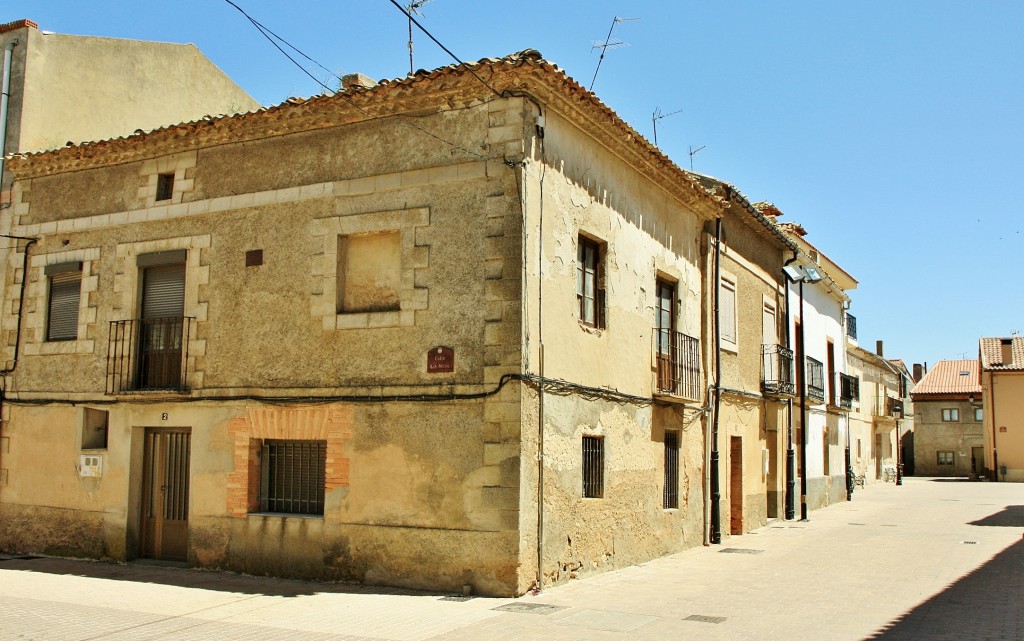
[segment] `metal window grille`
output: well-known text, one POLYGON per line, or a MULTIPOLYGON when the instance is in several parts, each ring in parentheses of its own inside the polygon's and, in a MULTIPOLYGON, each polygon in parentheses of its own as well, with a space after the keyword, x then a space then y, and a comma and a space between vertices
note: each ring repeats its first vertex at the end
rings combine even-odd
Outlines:
POLYGON ((846 322, 847 336, 855 340, 857 339, 857 321, 856 317, 850 314, 846 314, 846 322))
POLYGON ((326 459, 326 441, 286 440, 268 440, 263 441, 261 463, 261 480, 259 496, 260 511, 265 512, 312 515, 323 515, 326 459))
POLYGON ((679 456, 679 437, 677 432, 665 432, 664 444, 665 456, 665 474, 663 500, 663 507, 667 509, 679 508, 679 470, 678 466, 679 456))
POLYGON ((583 498, 603 498, 604 468, 603 438, 590 436, 584 436, 582 440, 583 475, 583 498))
POLYGON ((808 397, 819 402, 825 401, 825 389, 824 368, 823 363, 809 356, 806 359, 806 371, 807 389, 806 393, 808 397))
POLYGON ((700 398, 701 388, 699 339, 675 331, 665 332, 657 327, 654 331, 654 346, 657 377, 657 393, 688 398, 696 400, 700 398))
POLYGON ((775 344, 762 344, 762 389, 766 394, 784 396, 792 396, 795 392, 793 373, 793 351, 784 346, 775 344))
POLYGON ((584 324, 599 328, 605 327, 604 309, 605 305, 601 268, 601 249, 600 244, 580 236, 578 244, 577 269, 577 297, 579 318, 584 324))

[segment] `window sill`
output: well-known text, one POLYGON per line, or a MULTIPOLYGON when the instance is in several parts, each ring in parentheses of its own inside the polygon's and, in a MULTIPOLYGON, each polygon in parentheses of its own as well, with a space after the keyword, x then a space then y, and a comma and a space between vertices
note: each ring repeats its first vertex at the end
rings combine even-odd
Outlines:
POLYGON ((77 340, 48 341, 39 343, 28 343, 24 344, 24 354, 34 356, 51 355, 92 354, 95 350, 95 341, 80 339, 77 340))
POLYGON ((298 514, 290 513, 262 512, 249 512, 246 516, 253 517, 266 517, 289 518, 309 519, 316 520, 323 520, 325 516, 321 515, 298 514))
POLYGON ((585 333, 600 337, 602 336, 606 328, 588 324, 581 320, 577 319, 580 329, 584 331, 585 333))
POLYGON ((325 329, 337 330, 398 327, 410 327, 415 325, 415 310, 403 310, 400 311, 364 312, 342 313, 324 317, 325 329))

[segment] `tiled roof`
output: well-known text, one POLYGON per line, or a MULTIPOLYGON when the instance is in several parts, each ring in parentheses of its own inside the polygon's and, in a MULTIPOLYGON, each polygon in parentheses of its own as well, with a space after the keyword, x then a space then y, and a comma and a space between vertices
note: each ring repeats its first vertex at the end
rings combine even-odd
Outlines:
POLYGON ((1006 338, 980 338, 980 356, 983 369, 988 370, 1024 370, 1024 337, 1017 336, 1006 338), (1003 343, 1007 341, 1009 342, 1011 359, 1007 362, 1003 357, 1003 343))
POLYGON ((540 101, 562 113, 569 113, 599 141, 686 202, 703 203, 716 213, 725 207, 722 197, 711 194, 699 182, 648 141, 591 92, 535 50, 529 49, 506 56, 452 65, 392 80, 380 80, 373 88, 351 87, 333 94, 289 99, 281 104, 242 114, 212 116, 196 121, 164 127, 147 132, 140 130, 124 138, 75 144, 53 150, 13 155, 7 165, 19 179, 104 165, 123 163, 220 144, 237 143, 300 131, 307 131, 388 117, 395 117, 430 106, 471 104, 500 97, 522 97, 532 101, 540 101))
POLYGON ((979 376, 979 362, 975 360, 941 360, 935 364, 912 390, 912 397, 916 398, 920 395, 939 394, 981 394, 981 388, 979 376))

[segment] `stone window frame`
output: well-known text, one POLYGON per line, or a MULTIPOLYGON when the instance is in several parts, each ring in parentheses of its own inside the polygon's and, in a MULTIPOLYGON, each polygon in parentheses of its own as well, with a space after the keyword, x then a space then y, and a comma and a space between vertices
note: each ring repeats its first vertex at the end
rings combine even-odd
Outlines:
POLYGON ((98 308, 97 292, 99 283, 98 268, 101 250, 97 247, 35 255, 30 258, 29 273, 29 282, 24 303, 27 307, 23 349, 26 356, 69 354, 95 354, 98 308), (72 340, 46 341, 50 290, 50 279, 46 274, 46 268, 52 265, 77 262, 82 264, 77 338, 72 340))
POLYGON ((191 389, 202 388, 205 369, 202 365, 206 354, 206 340, 197 337, 207 334, 203 328, 208 319, 208 296, 205 292, 208 288, 210 272, 207 253, 211 244, 211 235, 201 235, 158 239, 118 244, 115 249, 114 302, 111 320, 130 320, 139 318, 141 314, 141 287, 142 271, 138 265, 138 255, 186 249, 184 305, 184 317, 193 318, 196 324, 187 346, 188 361, 185 367, 188 377, 185 385, 191 389))
POLYGON ((324 331, 336 330, 415 326, 416 311, 427 310, 429 303, 429 292, 418 275, 429 267, 429 245, 417 243, 417 230, 430 225, 430 208, 422 207, 398 210, 382 211, 327 217, 314 220, 313 234, 319 237, 321 252, 312 262, 314 289, 311 295, 311 316, 321 319, 324 331), (338 313, 338 272, 339 268, 338 237, 384 232, 397 231, 400 235, 401 257, 401 272, 399 292, 399 310, 338 313))

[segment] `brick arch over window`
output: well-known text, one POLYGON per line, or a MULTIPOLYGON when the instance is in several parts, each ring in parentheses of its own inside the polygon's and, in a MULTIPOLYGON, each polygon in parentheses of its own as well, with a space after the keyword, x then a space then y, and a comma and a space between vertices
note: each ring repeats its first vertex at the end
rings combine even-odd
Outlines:
POLYGON ((259 468, 259 452, 264 439, 310 440, 326 440, 325 492, 349 485, 349 459, 344 456, 344 443, 351 438, 353 411, 349 408, 316 407, 312 408, 253 408, 229 421, 228 432, 233 444, 234 469, 227 475, 227 510, 230 517, 242 518, 252 511, 257 511, 260 473, 259 468))

